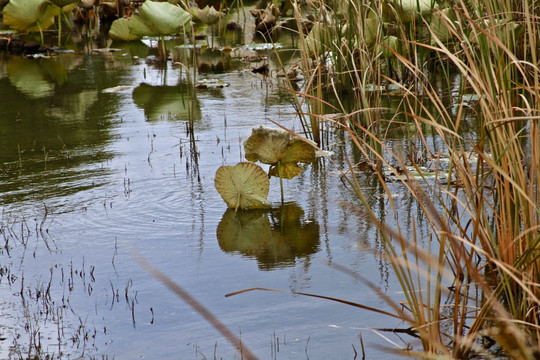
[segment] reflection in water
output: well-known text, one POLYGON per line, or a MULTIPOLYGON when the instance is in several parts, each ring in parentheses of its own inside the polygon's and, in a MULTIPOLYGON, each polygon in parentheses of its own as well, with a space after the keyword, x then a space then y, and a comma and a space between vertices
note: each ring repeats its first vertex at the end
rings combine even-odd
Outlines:
POLYGON ((112 98, 100 97, 96 82, 102 82, 105 87, 110 85, 109 79, 116 82, 127 71, 124 67, 109 70, 117 76, 108 77, 104 71, 112 63, 103 56, 87 58, 74 54, 63 54, 47 59, 29 59, 0 54, 0 149, 0 182, 1 204, 17 204, 27 200, 57 199, 51 206, 63 204, 62 197, 106 184, 110 169, 99 165, 108 160, 114 155, 104 150, 111 139, 110 127, 114 125, 113 113, 117 105, 112 98))
POLYGON ((68 71, 77 65, 82 61, 80 57, 70 56, 64 56, 57 59, 42 59, 36 60, 17 57, 12 58, 6 63, 6 68, 10 82, 22 93, 33 99, 44 97, 52 94, 56 85, 61 85, 66 81, 68 71))
POLYGON ((140 108, 144 109, 146 119, 149 121, 154 121, 162 119, 185 120, 191 119, 196 120, 201 119, 201 113, 199 103, 195 97, 188 93, 188 85, 170 86, 155 86, 144 83, 142 83, 134 89, 132 95, 134 103, 140 108))
POLYGON ((269 211, 236 211, 229 209, 225 212, 217 228, 218 243, 223 251, 228 252, 239 253, 244 256, 257 259, 260 270, 271 270, 294 265, 297 258, 307 257, 319 251, 320 235, 319 224, 312 219, 304 219, 304 210, 295 203, 289 203, 269 211))

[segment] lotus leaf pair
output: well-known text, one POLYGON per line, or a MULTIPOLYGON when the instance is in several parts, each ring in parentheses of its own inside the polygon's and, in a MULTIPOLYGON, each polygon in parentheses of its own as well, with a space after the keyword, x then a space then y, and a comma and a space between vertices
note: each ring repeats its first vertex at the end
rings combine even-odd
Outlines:
POLYGON ((292 137, 286 130, 268 128, 262 126, 252 130, 252 134, 244 141, 245 157, 251 162, 242 162, 234 166, 225 165, 218 168, 215 178, 215 186, 229 208, 247 210, 264 208, 268 207, 267 200, 269 189, 269 177, 275 176, 280 178, 282 204, 284 202, 282 178, 291 179, 300 174, 304 170, 299 163, 312 163, 315 159, 315 149, 314 145, 298 137, 292 137), (258 161, 271 166, 268 174, 258 165, 253 162, 258 161))

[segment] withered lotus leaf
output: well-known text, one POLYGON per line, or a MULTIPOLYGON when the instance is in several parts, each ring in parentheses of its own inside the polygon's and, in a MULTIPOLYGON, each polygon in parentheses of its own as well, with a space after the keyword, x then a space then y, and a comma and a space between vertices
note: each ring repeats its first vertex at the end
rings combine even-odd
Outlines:
POLYGON ((215 187, 230 209, 239 210, 259 209, 268 207, 267 200, 269 189, 269 180, 267 174, 259 165, 249 162, 242 162, 234 166, 224 165, 217 169, 214 181, 215 187))
POLYGON ((293 137, 285 130, 266 127, 262 126, 252 130, 252 134, 244 141, 245 158, 250 161, 254 162, 259 161, 262 163, 271 165, 269 174, 273 176, 279 176, 278 162, 281 168, 281 178, 290 179, 300 174, 303 169, 298 163, 311 163, 316 159, 315 149, 311 144, 297 137, 293 137))

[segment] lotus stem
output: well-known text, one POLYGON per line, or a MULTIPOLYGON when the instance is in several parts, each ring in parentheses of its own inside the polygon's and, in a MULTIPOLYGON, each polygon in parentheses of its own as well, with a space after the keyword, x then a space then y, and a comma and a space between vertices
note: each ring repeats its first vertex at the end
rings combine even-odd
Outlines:
POLYGON ((166 48, 165 43, 164 36, 160 36, 160 41, 159 41, 161 49, 161 60, 164 62, 168 61, 167 60, 166 48))
POLYGON ((40 24, 38 20, 36 23, 38 27, 40 32, 41 44, 42 45, 44 45, 44 38, 42 29, 40 24))
POLYGON ((62 22, 62 7, 59 7, 58 20, 59 24, 58 37, 58 46, 61 47, 61 40, 62 22))
POLYGON ((279 160, 278 159, 278 164, 277 162, 278 168, 278 172, 280 183, 281 194, 281 198, 282 206, 284 203, 284 198, 283 183, 282 179, 281 164, 279 160))

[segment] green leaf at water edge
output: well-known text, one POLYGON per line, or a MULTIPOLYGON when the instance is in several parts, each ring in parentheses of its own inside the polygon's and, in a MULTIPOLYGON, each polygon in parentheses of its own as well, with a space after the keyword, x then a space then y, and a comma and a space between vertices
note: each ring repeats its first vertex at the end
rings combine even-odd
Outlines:
POLYGON ((139 39, 146 36, 152 37, 156 37, 175 34, 181 32, 183 26, 191 20, 191 15, 181 8, 169 3, 159 3, 150 1, 146 1, 139 11, 138 15, 136 14, 127 19, 123 18, 115 20, 112 24, 108 35, 117 40, 128 41, 139 39))
POLYGON ((155 2, 148 0, 144 2, 144 3, 139 12, 139 15, 149 28, 154 31, 155 36, 159 36, 170 35, 178 33, 181 31, 183 26, 191 20, 191 15, 186 11, 179 7, 166 2, 155 2))
POLYGON ((54 17, 57 13, 57 8, 46 0, 12 0, 3 8, 3 18, 4 24, 9 26, 13 29, 20 31, 34 32, 46 29, 54 24, 54 17))
POLYGON ((131 34, 129 20, 125 18, 121 18, 116 20, 113 22, 109 31, 109 36, 112 38, 117 40, 128 41, 139 39, 139 36, 132 33, 131 34))

